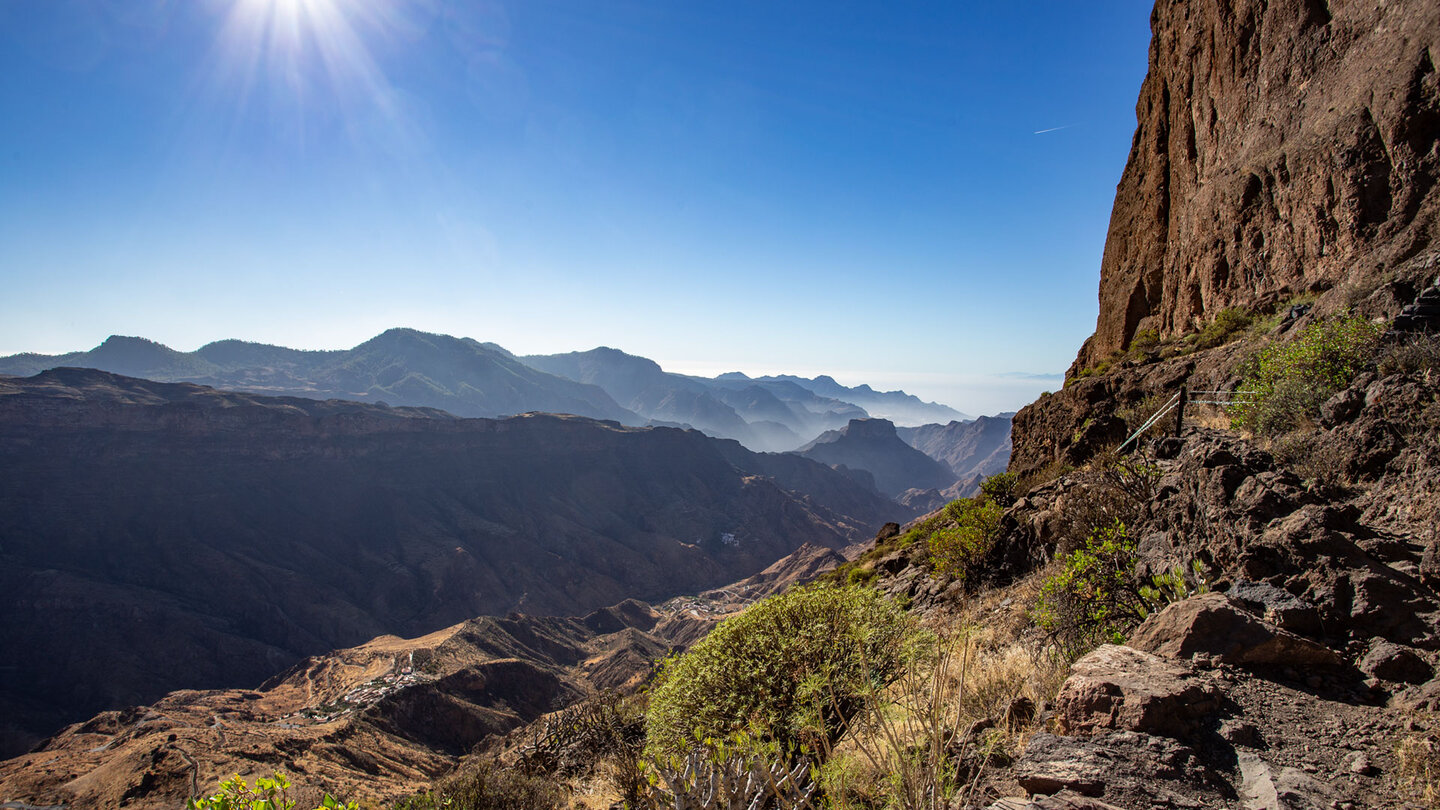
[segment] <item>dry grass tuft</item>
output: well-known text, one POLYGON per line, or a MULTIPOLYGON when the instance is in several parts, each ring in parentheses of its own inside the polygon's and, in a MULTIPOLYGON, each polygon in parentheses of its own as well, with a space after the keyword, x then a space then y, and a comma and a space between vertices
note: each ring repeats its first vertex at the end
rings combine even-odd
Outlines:
POLYGON ((1402 787, 1410 791, 1431 807, 1440 806, 1440 741, 1429 735, 1412 734, 1403 738, 1396 748, 1397 776, 1402 787))

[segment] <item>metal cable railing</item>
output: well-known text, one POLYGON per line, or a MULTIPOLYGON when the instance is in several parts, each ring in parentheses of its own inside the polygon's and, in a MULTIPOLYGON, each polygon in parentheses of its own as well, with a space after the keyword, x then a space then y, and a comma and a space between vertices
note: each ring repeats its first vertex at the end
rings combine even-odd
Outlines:
POLYGON ((1179 405, 1185 391, 1183 387, 1153 415, 1149 419, 1117 448, 1117 452, 1123 451, 1125 447, 1135 440, 1172 410, 1179 405))
POLYGON ((1243 404, 1253 404, 1260 393, 1248 391, 1195 391, 1190 393, 1190 403, 1229 406, 1243 404), (1207 397, 1213 397, 1213 399, 1196 399, 1192 397, 1207 397))
POLYGON ((1117 448, 1117 452, 1122 451, 1172 411, 1178 409, 1176 432, 1178 436, 1185 406, 1189 403, 1225 406, 1244 405, 1253 404, 1259 396, 1259 392, 1247 391, 1189 391, 1182 385, 1177 393, 1173 396, 1151 416, 1117 448))

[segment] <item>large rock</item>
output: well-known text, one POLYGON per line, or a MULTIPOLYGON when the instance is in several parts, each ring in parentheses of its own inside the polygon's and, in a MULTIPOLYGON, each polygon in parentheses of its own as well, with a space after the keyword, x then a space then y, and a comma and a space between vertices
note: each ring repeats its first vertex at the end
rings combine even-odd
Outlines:
POLYGON ((1086 367, 1126 346, 1137 330, 1154 329, 1163 337, 1193 331, 1223 308, 1278 303, 1290 292, 1374 278, 1413 255, 1431 239, 1440 198, 1435 182, 1440 175, 1440 80, 1432 61, 1440 49, 1440 4, 1417 2, 1374 4, 1317 2, 1313 0, 1201 0, 1156 4, 1148 70, 1136 109, 1138 124, 1127 166, 1119 184, 1101 269, 1100 312, 1095 333, 1081 351, 1076 367, 1086 367))
POLYGON ((1434 675, 1434 671, 1430 664, 1413 649, 1377 638, 1359 664, 1359 669, 1368 676, 1388 681, 1412 684, 1421 684, 1430 680, 1434 675))
MULTIPOLYGON (((1195 749, 1171 739, 1129 731, 1115 731, 1098 738, 1068 737, 1042 732, 1032 735, 1012 774, 1021 787, 1035 795, 1040 808, 1102 808, 1108 805, 1081 802, 1083 797, 1101 797, 1132 807, 1128 799, 1141 799, 1147 807, 1154 801, 1187 794, 1192 795, 1212 778, 1195 749), (1039 796, 1053 795, 1057 798, 1048 802, 1039 796)), ((1203 806, 1189 801, 1178 806, 1203 806)))
POLYGON ((1274 626, 1248 613, 1223 593, 1207 593, 1174 603, 1145 621, 1128 642, 1137 649, 1174 659, 1187 659, 1199 655, 1209 656, 1227 664, 1238 665, 1285 666, 1299 668, 1342 666, 1341 658, 1329 648, 1274 626))
POLYGON ((1220 691, 1212 680, 1179 663, 1128 646, 1104 645, 1080 659, 1074 664, 1055 701, 1055 720, 1060 731, 1067 734, 1092 734, 1111 729, 1120 729, 1179 738, 1193 734, 1209 725, 1220 708, 1220 691))

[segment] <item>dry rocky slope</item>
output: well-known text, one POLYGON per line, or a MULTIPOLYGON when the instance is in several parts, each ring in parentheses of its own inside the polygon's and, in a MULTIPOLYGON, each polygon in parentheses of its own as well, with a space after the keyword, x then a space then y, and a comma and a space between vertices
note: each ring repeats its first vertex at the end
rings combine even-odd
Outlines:
POLYGON ((532 415, 501 420, 457 419, 442 412, 222 392, 196 385, 156 383, 85 369, 59 369, 28 378, 0 378, 0 539, 0 719, 12 754, 59 727, 104 709, 150 701, 172 689, 256 684, 304 656, 359 643, 384 633, 417 636, 479 615, 532 614, 575 615, 629 598, 658 600, 715 587, 758 571, 803 544, 840 549, 868 536, 904 509, 822 465, 799 457, 752 454, 737 444, 671 428, 638 429, 575 417, 532 415))
POLYGON ((995 621, 1028 608, 1023 592, 1010 589, 1072 547, 1099 504, 1124 517, 1144 576, 1199 562, 1211 581, 1212 592, 1178 601, 1137 627, 1124 645, 1102 645, 1074 663, 1056 697, 1042 709, 1015 761, 992 762, 991 795, 980 805, 999 810, 1026 808, 1316 808, 1413 807, 1417 792, 1403 781, 1397 751, 1406 739, 1440 734, 1440 679, 1435 678, 1440 639, 1440 496, 1440 381, 1433 373, 1362 377, 1328 404, 1319 444, 1348 485, 1339 489, 1304 480, 1268 453, 1229 431, 1191 427, 1182 438, 1162 438, 1146 449, 1150 483, 1122 497, 1102 469, 1081 468, 1031 490, 1008 509, 980 581, 956 582, 929 573, 922 544, 875 559, 879 587, 908 599, 921 613, 942 612, 994 587, 995 621))
POLYGON ((1126 346, 1138 330, 1155 329, 1163 337, 1191 332, 1224 308, 1275 304, 1296 292, 1407 274, 1407 264, 1433 262, 1436 218, 1440 213, 1440 155, 1434 147, 1440 128, 1440 5, 1430 2, 1360 2, 1316 0, 1161 0, 1153 12, 1149 69, 1137 105, 1138 127, 1117 193, 1102 264, 1098 326, 1080 353, 1075 370, 1087 368, 1126 346))
MULTIPOLYGON (((1019 759, 998 769, 994 781, 1016 795, 990 804, 996 810, 1120 807, 1339 808, 1420 806, 1417 792, 1401 778, 1397 751, 1405 739, 1439 735, 1440 565, 1440 380, 1433 369, 1363 374, 1326 403, 1292 466, 1223 426, 1223 413, 1194 408, 1184 435, 1141 444, 1158 476, 1130 505, 1126 523, 1145 575, 1199 562, 1215 591, 1175 603, 1137 628, 1125 645, 1103 645, 1076 661, 1058 695, 1042 712, 1019 759)), ((1436 281, 1440 114, 1440 7, 1433 3, 1159 1, 1151 18, 1154 36, 1130 160, 1119 186, 1102 268, 1098 328, 1080 352, 1063 391, 1039 399, 1014 417, 1012 472, 1046 481, 1008 509, 983 582, 956 583, 925 576, 913 550, 877 560, 881 586, 909 596, 920 610, 936 610, 976 587, 1006 587, 1075 547, 1079 527, 1108 499, 1104 474, 1083 464, 1127 436, 1124 408, 1152 409, 1179 388, 1234 390, 1244 358, 1317 320, 1344 312, 1390 321, 1436 281), (1216 348, 1182 352, 1180 339, 1232 307, 1262 314, 1303 293, 1314 305, 1216 348), (1131 338, 1154 329, 1160 348, 1134 351, 1131 338)))
POLYGON ((510 617, 473 619, 417 638, 379 637, 359 646, 309 658, 254 690, 177 691, 150 705, 108 711, 59 732, 36 751, 0 764, 0 799, 23 798, 28 805, 169 810, 236 773, 285 769, 305 785, 302 806, 314 806, 318 791, 390 801, 426 787, 474 747, 599 690, 624 688, 648 673, 652 661, 676 646, 678 639, 702 634, 714 621, 677 610, 659 611, 639 602, 628 601, 579 618, 510 617))

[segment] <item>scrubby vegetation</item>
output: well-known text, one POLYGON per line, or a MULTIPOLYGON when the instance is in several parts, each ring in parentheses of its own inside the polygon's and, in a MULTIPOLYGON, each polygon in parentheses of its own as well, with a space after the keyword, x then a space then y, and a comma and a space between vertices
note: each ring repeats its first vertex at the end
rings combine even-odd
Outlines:
POLYGON ((1019 484, 1019 477, 1016 473, 1006 472, 1001 472, 986 478, 980 485, 981 494, 987 499, 996 503, 1002 507, 1007 507, 1013 503, 1020 491, 1019 484))
POLYGON ((687 653, 666 661, 652 690, 646 719, 647 751, 658 759, 685 755, 698 741, 723 739, 739 731, 778 741, 785 750, 813 749, 816 745, 834 741, 870 690, 896 677, 912 625, 899 608, 872 588, 819 586, 794 590, 755 605, 721 624, 687 653), (826 699, 821 711, 813 711, 822 690, 826 699))
POLYGON ((1222 345, 1251 325, 1255 318, 1243 309, 1235 308, 1225 308, 1216 314, 1215 318, 1194 336, 1193 347, 1198 350, 1213 348, 1222 345))
POLYGON ((639 801, 645 783, 641 769, 641 756, 645 742, 645 705, 640 696, 627 696, 607 691, 549 716, 533 730, 533 737, 520 749, 518 767, 527 776, 556 776, 560 777, 601 776, 622 799, 633 806, 639 801))
POLYGON ((963 579, 980 566, 998 538, 1003 507, 995 500, 984 494, 979 497, 954 501, 946 507, 945 514, 949 519, 945 525, 934 530, 927 539, 933 568, 938 572, 963 579))
POLYGON ((554 779, 529 775, 482 760, 433 789, 403 800, 394 806, 394 810, 557 810, 565 806, 564 794, 554 779))
MULTIPOLYGON (((191 799, 186 803, 187 810, 293 810, 297 803, 289 798, 290 780, 285 773, 277 771, 269 777, 258 777, 253 786, 238 774, 221 784, 217 791, 209 797, 191 799)), ((359 810, 355 802, 343 803, 326 793, 316 810, 359 810)))
POLYGON ((1421 373, 1429 371, 1440 370, 1440 335, 1417 335, 1388 347, 1380 356, 1377 362, 1378 371, 1383 375, 1402 373, 1421 373))
POLYGON ((1396 747, 1395 754, 1400 782, 1411 793, 1430 807, 1440 805, 1440 741, 1432 734, 1410 734, 1402 738, 1396 747))
POLYGON ((1246 364, 1241 390, 1249 396, 1248 401, 1232 408, 1232 420, 1236 426, 1249 429, 1260 435, 1277 435, 1300 427, 1318 417, 1320 405, 1346 385, 1368 365, 1372 363, 1384 328, 1362 318, 1352 317, 1318 322, 1307 326, 1293 340, 1273 343, 1257 352, 1246 364))
POLYGON ((1121 643, 1128 631, 1155 611, 1169 603, 1209 590, 1202 565, 1195 561, 1189 570, 1179 568, 1144 579, 1136 575, 1136 545, 1126 525, 1117 519, 1109 525, 1096 528, 1082 547, 1068 554, 1058 572, 1045 581, 1033 614, 1038 625, 1048 631, 1062 655, 1071 660, 1105 642, 1121 643))

